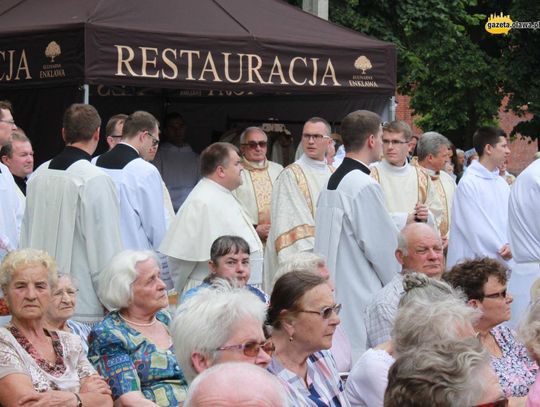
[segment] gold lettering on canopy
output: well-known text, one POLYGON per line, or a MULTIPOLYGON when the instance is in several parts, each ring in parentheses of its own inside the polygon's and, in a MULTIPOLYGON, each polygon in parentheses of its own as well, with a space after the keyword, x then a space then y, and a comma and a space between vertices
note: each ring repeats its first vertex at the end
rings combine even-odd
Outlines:
POLYGON ((281 84, 286 85, 288 85, 288 83, 285 79, 282 69, 281 64, 278 57, 276 56, 274 60, 274 64, 271 70, 269 77, 269 82, 273 84, 272 77, 275 75, 279 76, 281 81, 281 84))
POLYGON ((214 81, 212 82, 222 82, 222 81, 219 77, 214 61, 213 62, 212 54, 209 52, 204 66, 201 72, 201 74, 199 78, 200 81, 205 81, 204 76, 205 72, 210 72, 212 73, 214 77, 214 81), (210 65, 210 68, 207 68, 208 65, 210 65))
POLYGON ((0 56, 8 65, 8 70, 0 73, 0 81, 4 81, 6 82, 14 80, 20 80, 22 79, 27 80, 32 79, 28 62, 24 48, 18 56, 15 50, 7 50, 7 56, 4 50, 0 51, 0 56), (25 76, 21 78, 21 72, 25 76), (16 64, 17 68, 15 69, 16 64))
POLYGON ((139 77, 141 75, 136 74, 132 68, 130 63, 135 58, 135 54, 132 48, 128 46, 118 45, 114 45, 117 49, 117 69, 116 76, 128 76, 124 72, 123 74, 122 65, 125 65, 126 69, 129 71, 130 75, 135 77, 139 77), (127 51, 128 56, 124 59, 124 51, 127 51))
POLYGON ((163 50, 162 56, 164 64, 168 66, 172 71, 172 75, 167 75, 164 68, 161 71, 164 79, 176 79, 178 76, 178 69, 176 65, 173 61, 167 57, 167 53, 172 53, 173 56, 176 61, 176 50, 175 50, 171 48, 167 48, 163 50))
MULTIPOLYGON (((277 55, 263 57, 256 54, 232 53, 228 52, 214 53, 207 51, 149 47, 132 47, 125 45, 116 45, 116 71, 115 76, 127 76, 153 78, 172 80, 184 80, 217 83, 217 82, 274 85, 316 86, 329 86, 338 87, 342 86, 338 80, 332 60, 327 58, 296 56, 290 58, 277 55)), ((8 59, 5 51, 0 51, 0 58, 8 59)), ((5 73, 0 76, 0 80, 9 74, 5 73)))
POLYGON ((193 76, 193 57, 192 59, 193 54, 196 54, 199 59, 200 57, 200 53, 199 51, 189 50, 181 50, 179 54, 180 58, 182 58, 183 54, 186 53, 187 55, 188 64, 187 69, 187 75, 186 79, 189 80, 196 80, 193 76))
POLYGON ((295 57, 291 60, 289 68, 289 77, 292 83, 296 85, 302 86, 308 81, 305 78, 303 82, 299 82, 295 80, 294 74, 294 70, 295 64, 297 60, 302 61, 306 67, 307 69, 307 63, 306 58, 299 57, 295 57))
POLYGON ((157 67, 157 60, 155 55, 153 59, 149 59, 148 52, 153 52, 156 56, 158 53, 158 48, 143 47, 139 47, 141 51, 142 55, 142 63, 141 61, 142 68, 142 72, 141 76, 145 77, 149 77, 158 78, 160 73, 156 70, 154 74, 150 74, 146 71, 149 65, 156 69, 157 67))

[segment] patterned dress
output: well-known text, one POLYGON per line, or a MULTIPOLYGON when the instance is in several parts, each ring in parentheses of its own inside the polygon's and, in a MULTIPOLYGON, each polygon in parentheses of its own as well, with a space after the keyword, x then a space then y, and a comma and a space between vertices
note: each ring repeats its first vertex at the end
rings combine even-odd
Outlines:
MULTIPOLYGON (((176 406, 185 399, 187 385, 183 373, 177 363, 172 346, 167 349, 161 349, 138 331, 132 328, 123 320, 119 317, 118 312, 110 312, 102 322, 94 326, 89 337, 89 359, 111 387, 112 395, 115 400, 127 392, 138 391, 142 392, 144 397, 160 406, 176 406)), ((166 311, 160 311, 156 316, 167 328, 170 323, 171 317, 166 311)))
POLYGON ((14 373, 21 373, 30 377, 34 390, 41 392, 55 390, 78 392, 80 388, 80 380, 97 373, 87 359, 78 336, 62 331, 45 331, 51 338, 56 358, 55 362, 51 363, 41 357, 37 350, 15 326, 9 325, 0 329, 0 379, 14 373))
POLYGON ((503 354, 501 358, 491 356, 491 364, 498 377, 500 385, 506 397, 518 397, 527 396, 529 389, 535 381, 538 370, 537 364, 530 358, 524 345, 523 345, 516 340, 514 332, 506 326, 500 325, 490 331, 500 348, 503 354))

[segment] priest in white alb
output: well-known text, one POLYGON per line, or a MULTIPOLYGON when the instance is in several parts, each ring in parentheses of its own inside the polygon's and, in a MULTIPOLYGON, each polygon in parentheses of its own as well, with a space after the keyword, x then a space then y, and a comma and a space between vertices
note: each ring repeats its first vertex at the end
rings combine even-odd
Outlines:
POLYGON ((442 211, 442 207, 429 176, 418 168, 408 163, 409 142, 412 136, 412 132, 409 125, 402 121, 393 121, 384 125, 382 138, 383 146, 383 159, 371 167, 371 175, 380 185, 383 191, 388 209, 396 225, 400 230, 408 223, 415 221, 427 222, 437 229, 437 220, 442 211))
POLYGON ((333 142, 330 136, 331 128, 327 121, 321 118, 315 117, 308 120, 303 126, 302 139, 302 146, 304 153, 298 160, 284 169, 275 181, 272 194, 271 213, 271 226, 266 246, 264 267, 265 271, 265 290, 270 292, 274 275, 279 267, 281 262, 292 254, 303 251, 313 251, 315 236, 315 216, 317 200, 321 189, 326 183, 332 172, 332 167, 326 163, 325 155, 329 143, 333 142))
POLYGON ((509 155, 510 151, 506 135, 501 129, 487 126, 478 129, 473 136, 473 145, 480 158, 472 162, 458 184, 454 198, 452 210, 450 234, 447 257, 447 269, 462 260, 486 256, 507 263, 512 257, 508 236, 508 204, 510 192, 510 188, 505 180, 499 176, 498 167, 502 165, 509 155))
POLYGON ((366 328, 364 318, 364 312, 373 295, 392 280, 401 270, 394 254, 397 246, 398 230, 386 208, 383 194, 379 185, 370 175, 369 165, 380 157, 382 146, 382 131, 380 117, 371 111, 359 110, 349 114, 342 120, 341 133, 346 153, 345 158, 321 192, 317 205, 315 251, 327 256, 327 265, 335 285, 336 301, 344 305, 340 316, 346 333, 351 343, 353 362, 366 350, 366 328))
POLYGON ((201 172, 202 178, 188 196, 177 213, 170 226, 160 247, 160 252, 168 256, 169 268, 176 290, 180 293, 202 283, 209 272, 210 249, 213 242, 219 237, 225 235, 233 235, 240 236, 248 242, 250 250, 251 277, 249 283, 260 287, 262 283, 263 247, 250 219, 232 193, 242 182, 242 165, 238 149, 230 143, 217 142, 208 147, 201 153, 201 172))
POLYGON ((240 137, 240 148, 242 155, 242 163, 244 170, 242 173, 242 184, 232 192, 240 203, 250 218, 261 240, 265 242, 268 236, 270 225, 270 213, 272 189, 274 183, 277 177, 283 169, 281 165, 268 160, 266 156, 268 143, 268 138, 265 132, 259 127, 249 127, 243 131, 240 137))
POLYGON ((442 135, 436 132, 426 132, 420 138, 416 146, 418 160, 417 165, 429 175, 434 189, 442 206, 441 211, 441 215, 438 220, 438 228, 445 247, 447 247, 453 197, 456 189, 456 184, 452 177, 444 171, 450 149, 450 141, 442 135))
POLYGON ((73 318, 77 321, 88 323, 100 322, 104 314, 104 307, 98 299, 100 276, 111 258, 123 249, 120 231, 119 210, 119 200, 113 180, 102 170, 91 164, 90 160, 99 142, 101 120, 95 108, 85 104, 74 104, 67 109, 64 115, 62 133, 66 146, 62 152, 50 161, 43 164, 34 172, 27 184, 26 209, 21 230, 21 248, 28 247, 46 251, 55 258, 60 272, 71 275, 80 288, 73 318))
POLYGON ((509 283, 509 289, 513 296, 514 300, 511 305, 512 309, 512 317, 511 322, 515 326, 524 314, 530 300, 530 292, 531 286, 540 276, 540 218, 538 214, 538 204, 540 200, 540 160, 537 159, 530 164, 516 179, 511 188, 509 203, 508 225, 510 245, 515 263, 509 283))

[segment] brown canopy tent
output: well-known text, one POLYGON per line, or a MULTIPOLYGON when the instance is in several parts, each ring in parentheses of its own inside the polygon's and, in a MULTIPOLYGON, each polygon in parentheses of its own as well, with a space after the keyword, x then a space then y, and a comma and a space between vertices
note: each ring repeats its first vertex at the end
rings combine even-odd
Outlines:
POLYGON ((239 122, 257 121, 270 116, 294 122, 319 113, 332 121, 339 120, 349 109, 364 107, 383 113, 389 98, 394 95, 396 82, 396 50, 393 44, 379 41, 320 19, 278 0, 128 0, 0 0, 0 97, 14 101, 17 121, 28 131, 43 159, 61 149, 59 134, 61 111, 71 103, 85 99, 98 107, 104 119, 117 112, 143 108, 160 115, 167 109, 181 110, 197 132, 201 145, 209 142, 211 127, 197 124, 213 120, 212 128, 226 130, 224 120, 236 117, 239 122))

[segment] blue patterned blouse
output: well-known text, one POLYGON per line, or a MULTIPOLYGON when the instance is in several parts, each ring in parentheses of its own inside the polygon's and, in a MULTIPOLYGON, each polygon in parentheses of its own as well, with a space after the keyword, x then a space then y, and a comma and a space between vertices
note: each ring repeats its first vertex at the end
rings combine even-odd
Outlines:
MULTIPOLYGON (((119 317, 118 312, 110 312, 103 321, 93 327, 89 337, 89 349, 88 358, 100 374, 110 386, 114 400, 127 392, 136 391, 142 392, 145 397, 160 406, 176 406, 186 398, 187 385, 183 373, 177 363, 172 346, 165 350, 159 348, 139 332, 131 327, 119 317)), ((171 318, 167 312, 161 311, 155 316, 168 328, 171 318)))

